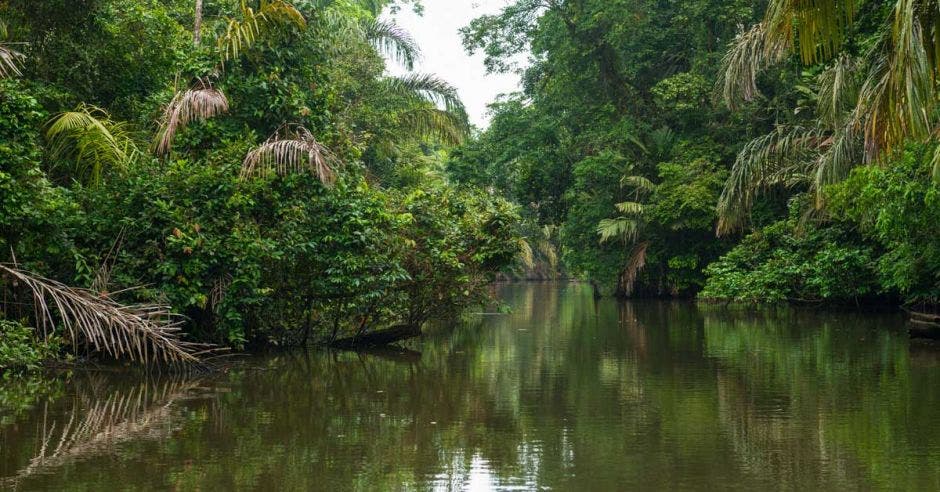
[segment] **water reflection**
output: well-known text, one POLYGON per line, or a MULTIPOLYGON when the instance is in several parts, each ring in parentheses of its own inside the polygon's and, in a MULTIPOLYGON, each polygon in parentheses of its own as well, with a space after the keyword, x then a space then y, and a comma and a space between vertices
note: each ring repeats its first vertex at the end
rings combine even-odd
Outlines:
POLYGON ((933 346, 911 347, 900 321, 894 316, 822 314, 805 311, 738 312, 680 303, 594 303, 589 287, 536 285, 506 287, 502 293, 513 314, 478 316, 462 327, 441 327, 403 351, 362 354, 319 352, 258 359, 210 380, 185 378, 141 383, 132 377, 75 377, 10 421, 2 421, 0 472, 12 484, 31 489, 95 488, 114 483, 150 488, 347 490, 496 488, 608 490, 638 488, 869 488, 940 489, 940 433, 934 424, 940 416, 940 365, 933 346))

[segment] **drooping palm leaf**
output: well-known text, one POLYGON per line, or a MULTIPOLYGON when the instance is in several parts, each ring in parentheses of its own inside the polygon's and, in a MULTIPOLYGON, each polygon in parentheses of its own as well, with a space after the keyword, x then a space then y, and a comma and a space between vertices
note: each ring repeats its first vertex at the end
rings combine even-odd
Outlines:
POLYGON ((25 55, 18 51, 9 43, 5 42, 8 36, 8 29, 7 25, 4 21, 0 20, 0 78, 4 78, 21 75, 21 65, 25 59, 25 55))
MULTIPOLYGON (((864 74, 865 81, 855 103, 855 116, 864 127, 864 146, 868 162, 878 159, 910 140, 921 141, 933 139, 940 122, 936 109, 938 96, 936 80, 940 77, 940 7, 936 0, 895 0, 888 19, 872 48, 864 54, 856 72, 864 74)), ((859 0, 771 0, 762 23, 750 31, 748 39, 739 38, 726 56, 721 83, 726 101, 733 107, 738 99, 750 100, 756 93, 756 72, 783 58, 768 55, 772 53, 788 53, 798 46, 801 59, 808 65, 837 57, 858 8, 859 0)), ((822 100, 833 100, 823 94, 822 100)))
POLYGON ((336 178, 335 169, 337 161, 331 152, 318 142, 308 130, 301 126, 292 126, 278 132, 257 148, 251 151, 244 160, 241 173, 243 179, 271 170, 280 175, 299 172, 307 171, 317 176, 324 185, 330 185, 334 183, 336 178))
POLYGON ((822 150, 832 144, 831 136, 823 129, 816 127, 780 126, 774 131, 767 135, 757 138, 746 144, 737 157, 720 198, 717 211, 719 217, 718 230, 719 234, 727 233, 742 225, 755 197, 763 190, 773 185, 780 184, 791 185, 798 182, 807 182, 812 163, 818 158, 822 150))
POLYGON ((206 81, 200 79, 194 87, 177 93, 164 110, 156 140, 154 144, 154 152, 161 156, 171 153, 173 141, 178 131, 193 122, 205 120, 227 112, 229 108, 229 103, 225 94, 206 81))
POLYGON ((451 145, 457 145, 463 142, 469 134, 469 128, 465 117, 435 108, 425 107, 417 107, 406 110, 399 114, 399 128, 402 133, 428 139, 435 139, 443 143, 451 145))
POLYGON ((0 78, 4 78, 21 75, 20 66, 26 56, 7 45, 0 44, 0 78))
POLYGON ((378 20, 371 20, 363 23, 362 28, 365 36, 379 51, 395 60, 408 70, 412 70, 420 55, 420 48, 412 36, 404 29, 394 23, 378 20))
POLYGON ((644 205, 640 203, 636 202, 623 202, 615 204, 615 208, 620 212, 626 215, 636 217, 640 216, 644 214, 644 205))
POLYGON ((385 80, 387 88, 390 92, 401 97, 422 99, 437 105, 442 109, 456 115, 465 115, 466 111, 456 88, 447 82, 433 75, 427 74, 410 74, 398 77, 390 77, 385 80))
POLYGON ((630 242, 635 242, 639 232, 639 222, 635 219, 623 217, 609 219, 604 219, 599 222, 597 228, 597 232, 600 237, 600 242, 603 243, 613 239, 618 239, 630 242))
POLYGON ((198 363, 202 355, 212 351, 211 346, 183 341, 182 336, 183 320, 171 312, 168 306, 154 305, 142 305, 126 306, 90 290, 70 287, 20 269, 13 265, 0 264, 0 281, 6 280, 11 287, 23 289, 31 294, 39 328, 48 334, 57 325, 62 326, 72 340, 86 342, 96 350, 106 353, 116 358, 123 358, 146 363, 156 362, 173 363, 198 363))
POLYGON ((763 23, 769 40, 790 46, 798 46, 801 59, 807 64, 815 63, 833 58, 841 48, 847 32, 853 21, 858 8, 859 0, 771 0, 768 4, 763 23))
POLYGON ((627 264, 622 274, 621 282, 626 295, 629 296, 633 293, 639 272, 645 267, 646 263, 647 254, 650 244, 648 240, 635 245, 631 251, 627 264))
POLYGON ((45 133, 51 159, 58 163, 68 162, 74 164, 76 177, 89 180, 93 184, 99 184, 105 168, 122 169, 138 154, 138 150, 125 124, 112 121, 106 111, 96 107, 83 104, 74 111, 61 113, 53 118, 47 125, 45 133))

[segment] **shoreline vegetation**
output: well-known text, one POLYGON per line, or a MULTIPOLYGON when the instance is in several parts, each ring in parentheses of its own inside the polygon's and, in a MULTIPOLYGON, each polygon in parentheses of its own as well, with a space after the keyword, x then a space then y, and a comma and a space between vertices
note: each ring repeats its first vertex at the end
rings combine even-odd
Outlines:
POLYGON ((720 302, 832 305, 895 304, 914 312, 914 324, 928 329, 940 303, 940 164, 938 96, 940 13, 920 1, 751 2, 746 0, 509 2, 501 11, 471 19, 461 33, 466 51, 482 54, 488 73, 520 73, 521 88, 494 101, 488 129, 473 128, 455 87, 438 76, 417 71, 421 47, 386 14, 422 7, 419 0, 85 0, 80 7, 65 0, 0 2, 0 370, 39 367, 43 360, 86 354, 140 363, 195 364, 218 353, 318 344, 348 348, 388 344, 415 337, 428 321, 458 317, 468 307, 486 304, 494 281, 579 279, 592 285, 596 296, 670 298, 720 302), (408 74, 389 76, 392 63, 408 74))

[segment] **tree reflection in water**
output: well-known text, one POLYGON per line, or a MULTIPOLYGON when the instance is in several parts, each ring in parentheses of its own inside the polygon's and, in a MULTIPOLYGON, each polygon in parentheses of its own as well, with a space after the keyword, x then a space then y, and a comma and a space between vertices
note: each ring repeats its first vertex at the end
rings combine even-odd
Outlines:
POLYGON ((22 487, 55 489, 118 483, 157 488, 421 489, 499 488, 618 489, 643 488, 882 488, 936 489, 940 484, 940 433, 931 423, 940 418, 940 367, 932 347, 912 351, 902 325, 894 316, 833 314, 786 309, 765 312, 735 311, 684 303, 594 301, 588 286, 505 286, 501 293, 514 312, 504 316, 477 316, 458 326, 439 326, 404 351, 360 354, 318 351, 255 359, 213 379, 125 389, 109 378, 96 384, 68 381, 66 393, 86 396, 57 398, 3 429, 3 475, 15 475, 30 467, 41 471, 21 476, 22 487), (74 411, 74 422, 93 422, 55 453, 74 411))

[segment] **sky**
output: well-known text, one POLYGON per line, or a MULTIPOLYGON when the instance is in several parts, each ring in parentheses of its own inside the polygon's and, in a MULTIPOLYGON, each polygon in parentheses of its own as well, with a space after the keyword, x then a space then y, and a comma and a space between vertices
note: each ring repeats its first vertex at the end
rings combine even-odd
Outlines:
MULTIPOLYGON (((519 79, 516 74, 486 74, 482 55, 468 56, 463 47, 458 30, 468 24, 473 18, 486 14, 497 13, 507 4, 507 0, 423 0, 424 12, 422 16, 415 15, 410 8, 405 7, 396 15, 388 17, 410 32, 422 50, 422 58, 415 68, 416 72, 434 74, 455 86, 467 108, 472 123, 483 129, 488 125, 487 105, 496 99, 499 94, 513 92, 518 89, 519 79)), ((394 74, 404 73, 403 69, 389 61, 389 71, 394 74)))

